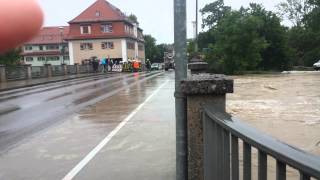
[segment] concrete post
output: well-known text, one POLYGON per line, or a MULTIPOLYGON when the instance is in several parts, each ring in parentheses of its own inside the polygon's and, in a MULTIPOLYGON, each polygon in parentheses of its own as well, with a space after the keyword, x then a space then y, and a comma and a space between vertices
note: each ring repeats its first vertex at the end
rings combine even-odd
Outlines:
POLYGON ((0 65, 0 82, 6 82, 7 81, 6 76, 6 67, 4 65, 0 65))
POLYGON ((206 73, 208 69, 208 63, 204 62, 201 58, 201 57, 197 55, 191 59, 189 64, 188 65, 188 69, 192 70, 191 71, 191 74, 193 74, 206 73))
POLYGON ((75 63, 74 65, 76 70, 76 74, 80 74, 80 67, 78 63, 75 63))
POLYGON ((45 64, 45 68, 47 73, 47 77, 50 78, 52 77, 52 68, 51 64, 45 64))
POLYGON ((24 65, 26 68, 27 69, 26 74, 27 79, 32 79, 32 66, 28 64, 29 65, 24 65))
POLYGON ((60 65, 62 66, 62 70, 64 75, 67 75, 68 74, 67 65, 65 64, 60 65))
POLYGON ((219 111, 225 112, 226 108, 226 93, 233 93, 233 80, 223 75, 198 74, 190 76, 187 80, 183 80, 181 83, 182 92, 187 96, 187 118, 188 140, 188 179, 191 180, 197 179, 198 180, 204 180, 203 167, 203 124, 201 116, 201 108, 204 103, 219 111))
POLYGON ((188 65, 188 69, 190 69, 191 70, 191 74, 195 74, 206 73, 208 68, 208 63, 204 62, 192 62, 194 63, 189 63, 188 65))

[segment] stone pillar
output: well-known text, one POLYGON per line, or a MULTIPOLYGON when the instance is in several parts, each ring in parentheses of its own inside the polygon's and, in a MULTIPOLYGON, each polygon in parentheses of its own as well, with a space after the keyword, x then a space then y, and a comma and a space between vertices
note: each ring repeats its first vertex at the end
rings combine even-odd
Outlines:
POLYGON ((32 66, 28 64, 29 65, 24 65, 26 68, 27 69, 26 74, 27 79, 32 79, 32 66))
POLYGON ((0 82, 6 82, 7 81, 6 76, 6 67, 4 65, 0 65, 0 82))
POLYGON ((190 61, 188 64, 188 69, 192 70, 191 71, 191 74, 193 74, 206 73, 208 69, 208 63, 206 63, 203 59, 202 61, 201 55, 200 57, 197 53, 190 61))
POLYGON ((52 77, 52 68, 51 64, 45 64, 45 68, 47 73, 47 77, 50 78, 52 77))
POLYGON ((191 74, 195 74, 206 73, 208 68, 208 63, 204 62, 192 62, 194 63, 189 63, 188 65, 188 69, 190 69, 191 70, 191 74))
POLYGON ((62 70, 64 75, 67 75, 68 74, 67 65, 65 64, 60 65, 62 66, 62 70))
POLYGON ((226 107, 226 93, 233 93, 233 80, 223 75, 197 74, 191 76, 186 80, 182 81, 181 84, 182 91, 187 97, 187 121, 188 137, 188 180, 204 180, 203 167, 203 154, 204 150, 203 145, 203 124, 201 116, 201 109, 203 104, 208 105, 214 109, 225 113, 226 107))
POLYGON ((80 67, 78 63, 75 63, 74 65, 76 70, 76 74, 80 74, 80 67))

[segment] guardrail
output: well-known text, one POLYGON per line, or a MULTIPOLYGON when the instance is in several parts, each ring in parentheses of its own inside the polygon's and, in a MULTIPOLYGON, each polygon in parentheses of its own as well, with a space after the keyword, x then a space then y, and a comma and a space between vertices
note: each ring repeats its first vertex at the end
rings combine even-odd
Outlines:
MULTIPOLYGON (((49 78, 55 76, 73 75, 78 74, 85 74, 94 73, 92 65, 57 65, 53 66, 49 64, 50 65, 38 66, 25 65, 15 66, 6 66, 0 65, 0 82, 12 81, 19 80, 23 80, 41 78, 49 78)), ((102 72, 102 66, 99 66, 98 72, 102 72)))
POLYGON ((194 74, 181 82, 181 87, 183 92, 187 98, 187 103, 188 155, 188 179, 215 180, 237 180, 241 179, 246 180, 256 179, 261 180, 273 179, 280 180, 285 180, 287 175, 292 173, 291 168, 295 169, 300 175, 300 180, 320 179, 320 156, 313 155, 304 151, 284 143, 263 133, 233 117, 226 113, 226 93, 233 93, 233 80, 223 75, 194 74), (252 159, 255 159, 255 149, 258 153, 258 165, 256 169, 252 169, 252 159), (273 167, 273 161, 268 162, 268 158, 272 157, 276 162, 276 167, 273 167), (276 173, 274 177, 266 177, 274 171, 276 173), (252 177, 257 170, 259 177, 252 177))
MULTIPOLYGON (((17 80, 24 80, 38 78, 49 78, 53 76, 75 75, 76 74, 85 74, 94 73, 94 71, 93 66, 89 64, 79 65, 78 64, 72 65, 52 65, 48 64, 43 66, 38 66, 24 65, 8 67, 1 65, 0 66, 0 82, 12 81, 17 80)), ((126 67, 129 65, 126 63, 124 64, 114 64, 112 70, 114 72, 130 72, 133 70, 128 68, 128 69, 122 67, 126 67)), ((103 65, 99 65, 98 68, 98 72, 102 72, 103 70, 103 65)), ((144 65, 141 65, 141 70, 144 71, 144 65)), ((110 66, 109 68, 108 66, 109 71, 111 70, 110 66)))
POLYGON ((241 139, 243 143, 243 180, 251 180, 251 154, 252 148, 256 148, 258 151, 258 180, 267 180, 267 156, 270 156, 276 159, 276 180, 286 180, 286 166, 290 166, 300 172, 300 180, 309 180, 311 177, 320 179, 320 157, 303 151, 281 142, 271 137, 266 135, 225 113, 215 112, 207 106, 203 106, 203 111, 202 116, 203 120, 204 144, 204 179, 207 180, 217 179, 222 180, 239 180, 239 139, 241 139))

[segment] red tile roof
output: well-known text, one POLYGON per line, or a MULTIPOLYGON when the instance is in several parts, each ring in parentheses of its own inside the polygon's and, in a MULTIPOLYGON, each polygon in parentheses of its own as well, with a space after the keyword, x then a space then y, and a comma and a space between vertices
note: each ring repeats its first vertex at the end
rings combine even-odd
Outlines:
POLYGON ((61 43, 67 36, 69 32, 69 27, 67 26, 58 26, 56 27, 43 27, 37 36, 35 37, 30 41, 24 44, 54 44, 61 43), (61 31, 60 28, 63 27, 63 32, 61 35, 61 31))
POLYGON ((85 10, 78 16, 69 22, 70 23, 81 23, 88 22, 107 21, 119 21, 128 20, 127 16, 119 9, 111 4, 105 0, 97 0, 97 1, 85 10))

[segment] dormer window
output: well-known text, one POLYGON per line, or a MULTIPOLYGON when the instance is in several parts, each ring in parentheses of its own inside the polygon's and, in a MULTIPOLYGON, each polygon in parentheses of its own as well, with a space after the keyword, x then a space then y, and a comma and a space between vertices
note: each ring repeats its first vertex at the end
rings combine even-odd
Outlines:
POLYGON ((91 26, 89 25, 84 25, 80 26, 80 28, 81 34, 91 34, 91 26))

